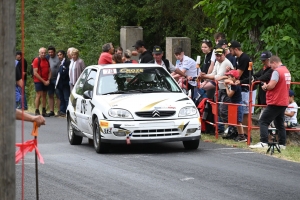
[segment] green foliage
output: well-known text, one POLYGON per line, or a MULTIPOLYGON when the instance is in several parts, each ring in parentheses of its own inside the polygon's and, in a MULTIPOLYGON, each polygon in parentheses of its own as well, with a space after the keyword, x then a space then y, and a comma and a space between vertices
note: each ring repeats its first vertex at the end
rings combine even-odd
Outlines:
MULTIPOLYGON (((254 69, 259 70, 262 66, 260 61, 258 58, 263 50, 269 50, 274 54, 279 56, 290 71, 292 75, 292 81, 299 81, 300 77, 300 73, 298 69, 299 62, 300 52, 300 41, 299 37, 300 21, 300 16, 298 15, 300 7, 300 1, 296 0, 274 0, 270 1, 266 0, 257 1, 247 0, 242 0, 238 1, 234 0, 202 0, 195 5, 194 8, 200 7, 211 20, 218 24, 215 30, 226 33, 228 41, 229 40, 233 39, 241 42, 243 51, 252 57, 254 64, 254 69)), ((292 85, 292 87, 296 92, 296 94, 300 94, 300 88, 296 85, 292 85)), ((299 103, 298 99, 295 100, 299 103)))

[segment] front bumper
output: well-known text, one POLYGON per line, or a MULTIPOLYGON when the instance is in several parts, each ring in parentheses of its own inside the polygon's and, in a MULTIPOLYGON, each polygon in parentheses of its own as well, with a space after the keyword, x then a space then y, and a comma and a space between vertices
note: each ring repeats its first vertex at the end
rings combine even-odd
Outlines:
POLYGON ((192 118, 188 119, 178 119, 171 121, 172 120, 149 121, 111 121, 99 120, 101 136, 101 141, 107 143, 123 143, 129 140, 132 143, 153 143, 164 142, 183 141, 196 140, 200 139, 201 135, 201 126, 199 118, 192 118))

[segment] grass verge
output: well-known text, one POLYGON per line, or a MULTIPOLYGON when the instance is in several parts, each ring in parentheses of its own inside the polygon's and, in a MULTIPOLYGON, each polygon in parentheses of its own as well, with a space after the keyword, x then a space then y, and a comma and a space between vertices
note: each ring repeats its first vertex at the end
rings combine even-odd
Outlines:
MULTIPOLYGON (((202 134, 201 139, 205 142, 211 142, 219 144, 221 144, 232 147, 241 148, 247 149, 258 153, 264 154, 275 157, 281 159, 287 160, 300 163, 300 148, 299 146, 291 145, 287 145, 286 149, 285 150, 281 150, 281 153, 277 152, 277 151, 272 155, 270 155, 270 152, 266 154, 266 149, 250 149, 247 144, 247 143, 236 142, 233 140, 223 139, 220 135, 216 140, 215 136, 207 134, 202 134)), ((253 131, 251 137, 252 135, 252 144, 259 142, 259 131, 253 131)))

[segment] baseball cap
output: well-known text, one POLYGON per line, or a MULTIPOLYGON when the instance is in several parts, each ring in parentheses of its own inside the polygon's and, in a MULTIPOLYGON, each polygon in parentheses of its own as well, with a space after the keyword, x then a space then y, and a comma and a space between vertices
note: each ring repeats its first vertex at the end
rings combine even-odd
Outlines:
POLYGON ((241 47, 240 43, 236 41, 230 41, 232 42, 228 43, 228 47, 231 48, 236 48, 241 47))
POLYGON ((228 40, 222 39, 220 41, 219 39, 217 46, 216 44, 216 48, 222 48, 223 45, 227 45, 228 44, 227 41, 228 40))
POLYGON ((215 54, 217 55, 221 55, 225 53, 225 50, 223 48, 219 48, 215 50, 215 54))
POLYGON ((269 51, 265 51, 261 53, 260 60, 264 61, 265 60, 271 57, 272 55, 273 54, 269 51))
POLYGON ((290 98, 291 96, 295 96, 295 94, 293 90, 289 90, 289 94, 290 98))
POLYGON ((136 47, 134 48, 145 46, 145 43, 141 40, 137 40, 135 44, 136 45, 131 46, 134 47, 136 47))
POLYGON ((236 70, 231 70, 228 72, 224 74, 226 75, 230 75, 236 78, 237 79, 239 79, 239 72, 236 70))
POLYGON ((160 46, 154 46, 153 49, 152 53, 155 54, 162 54, 163 52, 160 46))

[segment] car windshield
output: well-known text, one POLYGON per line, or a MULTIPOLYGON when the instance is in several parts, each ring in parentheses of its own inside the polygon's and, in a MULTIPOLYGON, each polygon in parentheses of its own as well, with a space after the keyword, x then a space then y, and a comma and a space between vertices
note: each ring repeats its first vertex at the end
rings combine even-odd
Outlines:
POLYGON ((159 67, 143 67, 139 68, 133 67, 125 67, 123 68, 116 68, 108 69, 106 68, 101 70, 100 77, 98 81, 97 94, 109 94, 132 93, 146 93, 169 92, 181 92, 181 90, 177 84, 172 78, 168 72, 166 72, 163 68, 159 67))

